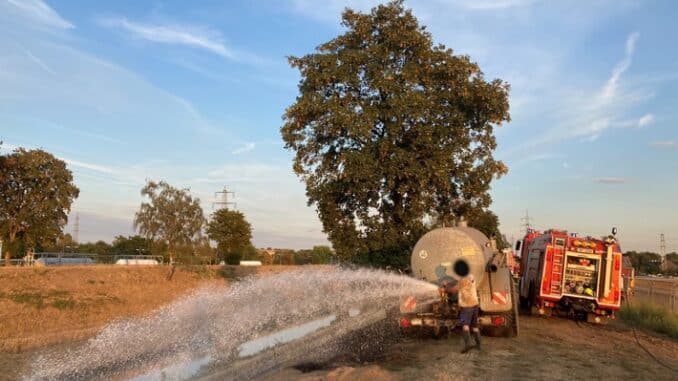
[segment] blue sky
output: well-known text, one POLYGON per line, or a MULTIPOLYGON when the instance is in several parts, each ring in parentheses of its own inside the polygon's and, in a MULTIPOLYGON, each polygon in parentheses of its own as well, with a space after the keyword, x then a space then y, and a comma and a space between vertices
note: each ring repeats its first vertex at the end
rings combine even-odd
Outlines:
MULTIPOLYGON (((255 245, 299 248, 326 242, 314 210, 306 206, 304 188, 291 171, 291 153, 284 150, 279 133, 281 115, 297 96, 298 73, 287 66, 286 55, 302 55, 341 32, 340 11, 347 6, 367 12, 377 1, 276 1, 116 1, 0 0, 0 135, 5 151, 18 146, 44 148, 67 161, 82 192, 73 209, 80 214, 80 240, 110 239, 117 234, 132 234, 131 221, 141 201, 139 191, 146 179, 163 179, 200 197, 206 213, 211 213, 215 192, 226 186, 235 193, 235 202, 253 224, 255 245)), ((405 2, 438 41, 478 62, 488 78, 501 78, 511 83, 511 122, 496 130, 499 146, 495 155, 509 165, 509 174, 493 184, 493 210, 499 215, 503 232, 518 239, 522 217, 528 209, 536 228, 560 227, 585 234, 600 235, 617 225, 624 248, 658 250, 659 233, 666 234, 668 250, 678 251, 678 128, 678 29, 675 25, 678 3, 671 1, 642 1, 433 0, 405 2)))

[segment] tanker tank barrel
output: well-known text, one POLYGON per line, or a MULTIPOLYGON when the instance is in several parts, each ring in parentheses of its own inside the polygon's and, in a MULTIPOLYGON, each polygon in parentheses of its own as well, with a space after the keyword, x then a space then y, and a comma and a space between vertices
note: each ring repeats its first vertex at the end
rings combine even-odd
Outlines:
POLYGON ((469 227, 460 226, 452 228, 441 228, 432 230, 420 239, 412 252, 411 263, 414 277, 434 283, 441 284, 452 279, 460 279, 469 275, 473 275, 477 282, 481 282, 489 273, 498 271, 499 263, 492 260, 494 251, 489 239, 479 231, 469 227))

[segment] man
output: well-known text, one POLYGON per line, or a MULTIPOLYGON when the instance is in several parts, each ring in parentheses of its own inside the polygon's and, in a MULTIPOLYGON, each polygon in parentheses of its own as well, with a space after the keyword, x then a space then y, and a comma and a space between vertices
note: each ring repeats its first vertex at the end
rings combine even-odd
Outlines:
POLYGON ((458 301, 460 308, 460 321, 462 325, 462 331, 464 343, 464 347, 460 353, 466 353, 475 346, 471 346, 471 332, 472 330, 476 343, 475 348, 480 349, 480 334, 478 322, 479 304, 476 287, 473 275, 471 274, 460 280, 457 285, 448 285, 441 289, 448 294, 458 292, 458 301))

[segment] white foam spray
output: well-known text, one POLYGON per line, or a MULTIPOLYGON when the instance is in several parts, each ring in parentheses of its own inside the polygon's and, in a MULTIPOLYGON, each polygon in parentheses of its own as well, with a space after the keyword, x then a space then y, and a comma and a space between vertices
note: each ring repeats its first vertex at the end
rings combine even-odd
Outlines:
POLYGON ((53 351, 36 358, 24 380, 57 380, 126 379, 147 373, 151 370, 207 358, 226 366, 241 357, 244 344, 311 321, 340 315, 360 319, 355 311, 397 308, 400 297, 404 294, 431 298, 435 293, 435 286, 409 277, 377 270, 362 269, 354 270, 329 267, 325 268, 304 268, 283 273, 246 278, 227 286, 203 288, 143 318, 112 322, 97 335, 82 345, 67 351, 53 351))

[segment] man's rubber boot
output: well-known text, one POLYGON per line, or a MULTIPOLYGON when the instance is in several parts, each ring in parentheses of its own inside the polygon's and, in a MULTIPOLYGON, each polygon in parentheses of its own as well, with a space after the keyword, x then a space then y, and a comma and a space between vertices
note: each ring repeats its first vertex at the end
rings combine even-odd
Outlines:
POLYGON ((475 340, 476 343, 475 348, 479 350, 481 349, 481 336, 479 330, 478 332, 474 332, 474 336, 475 340))
POLYGON ((470 334, 468 331, 463 331, 464 348, 461 351, 462 354, 467 353, 472 347, 470 344, 471 339, 470 334))

